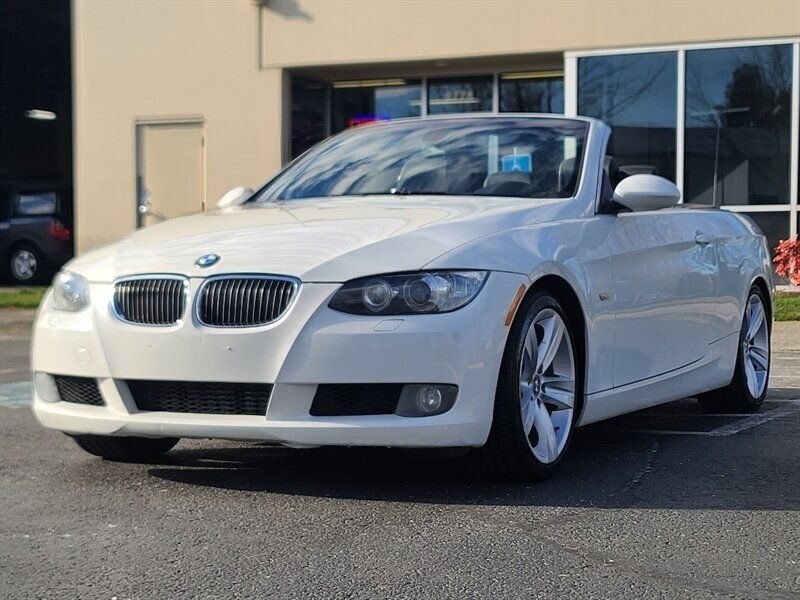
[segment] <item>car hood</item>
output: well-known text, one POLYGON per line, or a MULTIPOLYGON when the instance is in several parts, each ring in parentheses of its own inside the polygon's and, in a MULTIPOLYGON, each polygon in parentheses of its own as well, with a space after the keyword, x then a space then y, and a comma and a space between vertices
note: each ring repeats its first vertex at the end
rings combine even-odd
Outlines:
POLYGON ((512 198, 419 196, 415 197, 367 197, 293 201, 260 206, 256 205, 174 219, 138 231, 122 241, 78 257, 66 267, 94 281, 110 281, 118 277, 144 273, 169 273, 190 276, 207 276, 224 273, 268 273, 292 276, 308 282, 340 282, 371 274, 417 270, 454 248, 483 236, 533 223, 563 218, 565 209, 574 208, 574 203, 562 200, 533 200, 512 198), (194 265, 200 256, 214 253, 221 258, 207 269, 194 265))

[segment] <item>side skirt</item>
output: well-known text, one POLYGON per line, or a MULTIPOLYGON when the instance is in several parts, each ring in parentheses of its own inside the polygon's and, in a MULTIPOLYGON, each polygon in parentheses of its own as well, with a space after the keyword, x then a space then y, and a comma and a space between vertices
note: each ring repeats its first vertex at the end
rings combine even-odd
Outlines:
POLYGON ((738 332, 710 344, 708 351, 703 358, 680 369, 620 387, 599 392, 586 396, 584 409, 577 425, 581 426, 651 407, 722 387, 730 383, 733 376, 738 348, 738 332))

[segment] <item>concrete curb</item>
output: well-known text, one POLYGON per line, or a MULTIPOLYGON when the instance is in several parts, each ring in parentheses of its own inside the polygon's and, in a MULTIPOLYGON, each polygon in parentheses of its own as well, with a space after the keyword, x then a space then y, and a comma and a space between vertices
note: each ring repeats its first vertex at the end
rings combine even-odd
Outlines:
POLYGON ((35 309, 4 308, 0 310, 0 337, 22 335, 30 333, 35 315, 35 309))

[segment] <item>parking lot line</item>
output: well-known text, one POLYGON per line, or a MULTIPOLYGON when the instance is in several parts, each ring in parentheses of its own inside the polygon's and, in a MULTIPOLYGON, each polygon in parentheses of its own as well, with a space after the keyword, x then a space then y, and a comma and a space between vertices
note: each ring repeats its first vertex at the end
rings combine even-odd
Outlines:
POLYGON ((32 389, 32 383, 28 381, 12 383, 0 383, 0 406, 16 408, 29 405, 31 403, 32 389))
MULTIPOLYGON (((782 417, 790 416, 800 411, 800 399, 791 399, 789 400, 770 400, 770 402, 779 402, 790 405, 790 408, 782 408, 756 414, 717 414, 691 415, 692 418, 701 416, 739 418, 735 422, 724 425, 708 431, 676 430, 640 428, 619 428, 614 431, 655 435, 684 435, 714 437, 725 437, 737 434, 782 417)), ((668 416, 655 414, 653 416, 668 416)), ((671 417, 677 416, 671 413, 671 417)))

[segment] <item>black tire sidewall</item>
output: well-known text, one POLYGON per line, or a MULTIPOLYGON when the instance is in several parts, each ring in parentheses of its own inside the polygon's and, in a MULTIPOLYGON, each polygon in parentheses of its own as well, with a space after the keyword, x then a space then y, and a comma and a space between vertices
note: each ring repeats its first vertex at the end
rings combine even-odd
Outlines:
POLYGON ((117 462, 146 462, 154 460, 170 450, 179 442, 179 438, 158 438, 118 437, 86 434, 69 436, 85 451, 93 455, 117 462))

